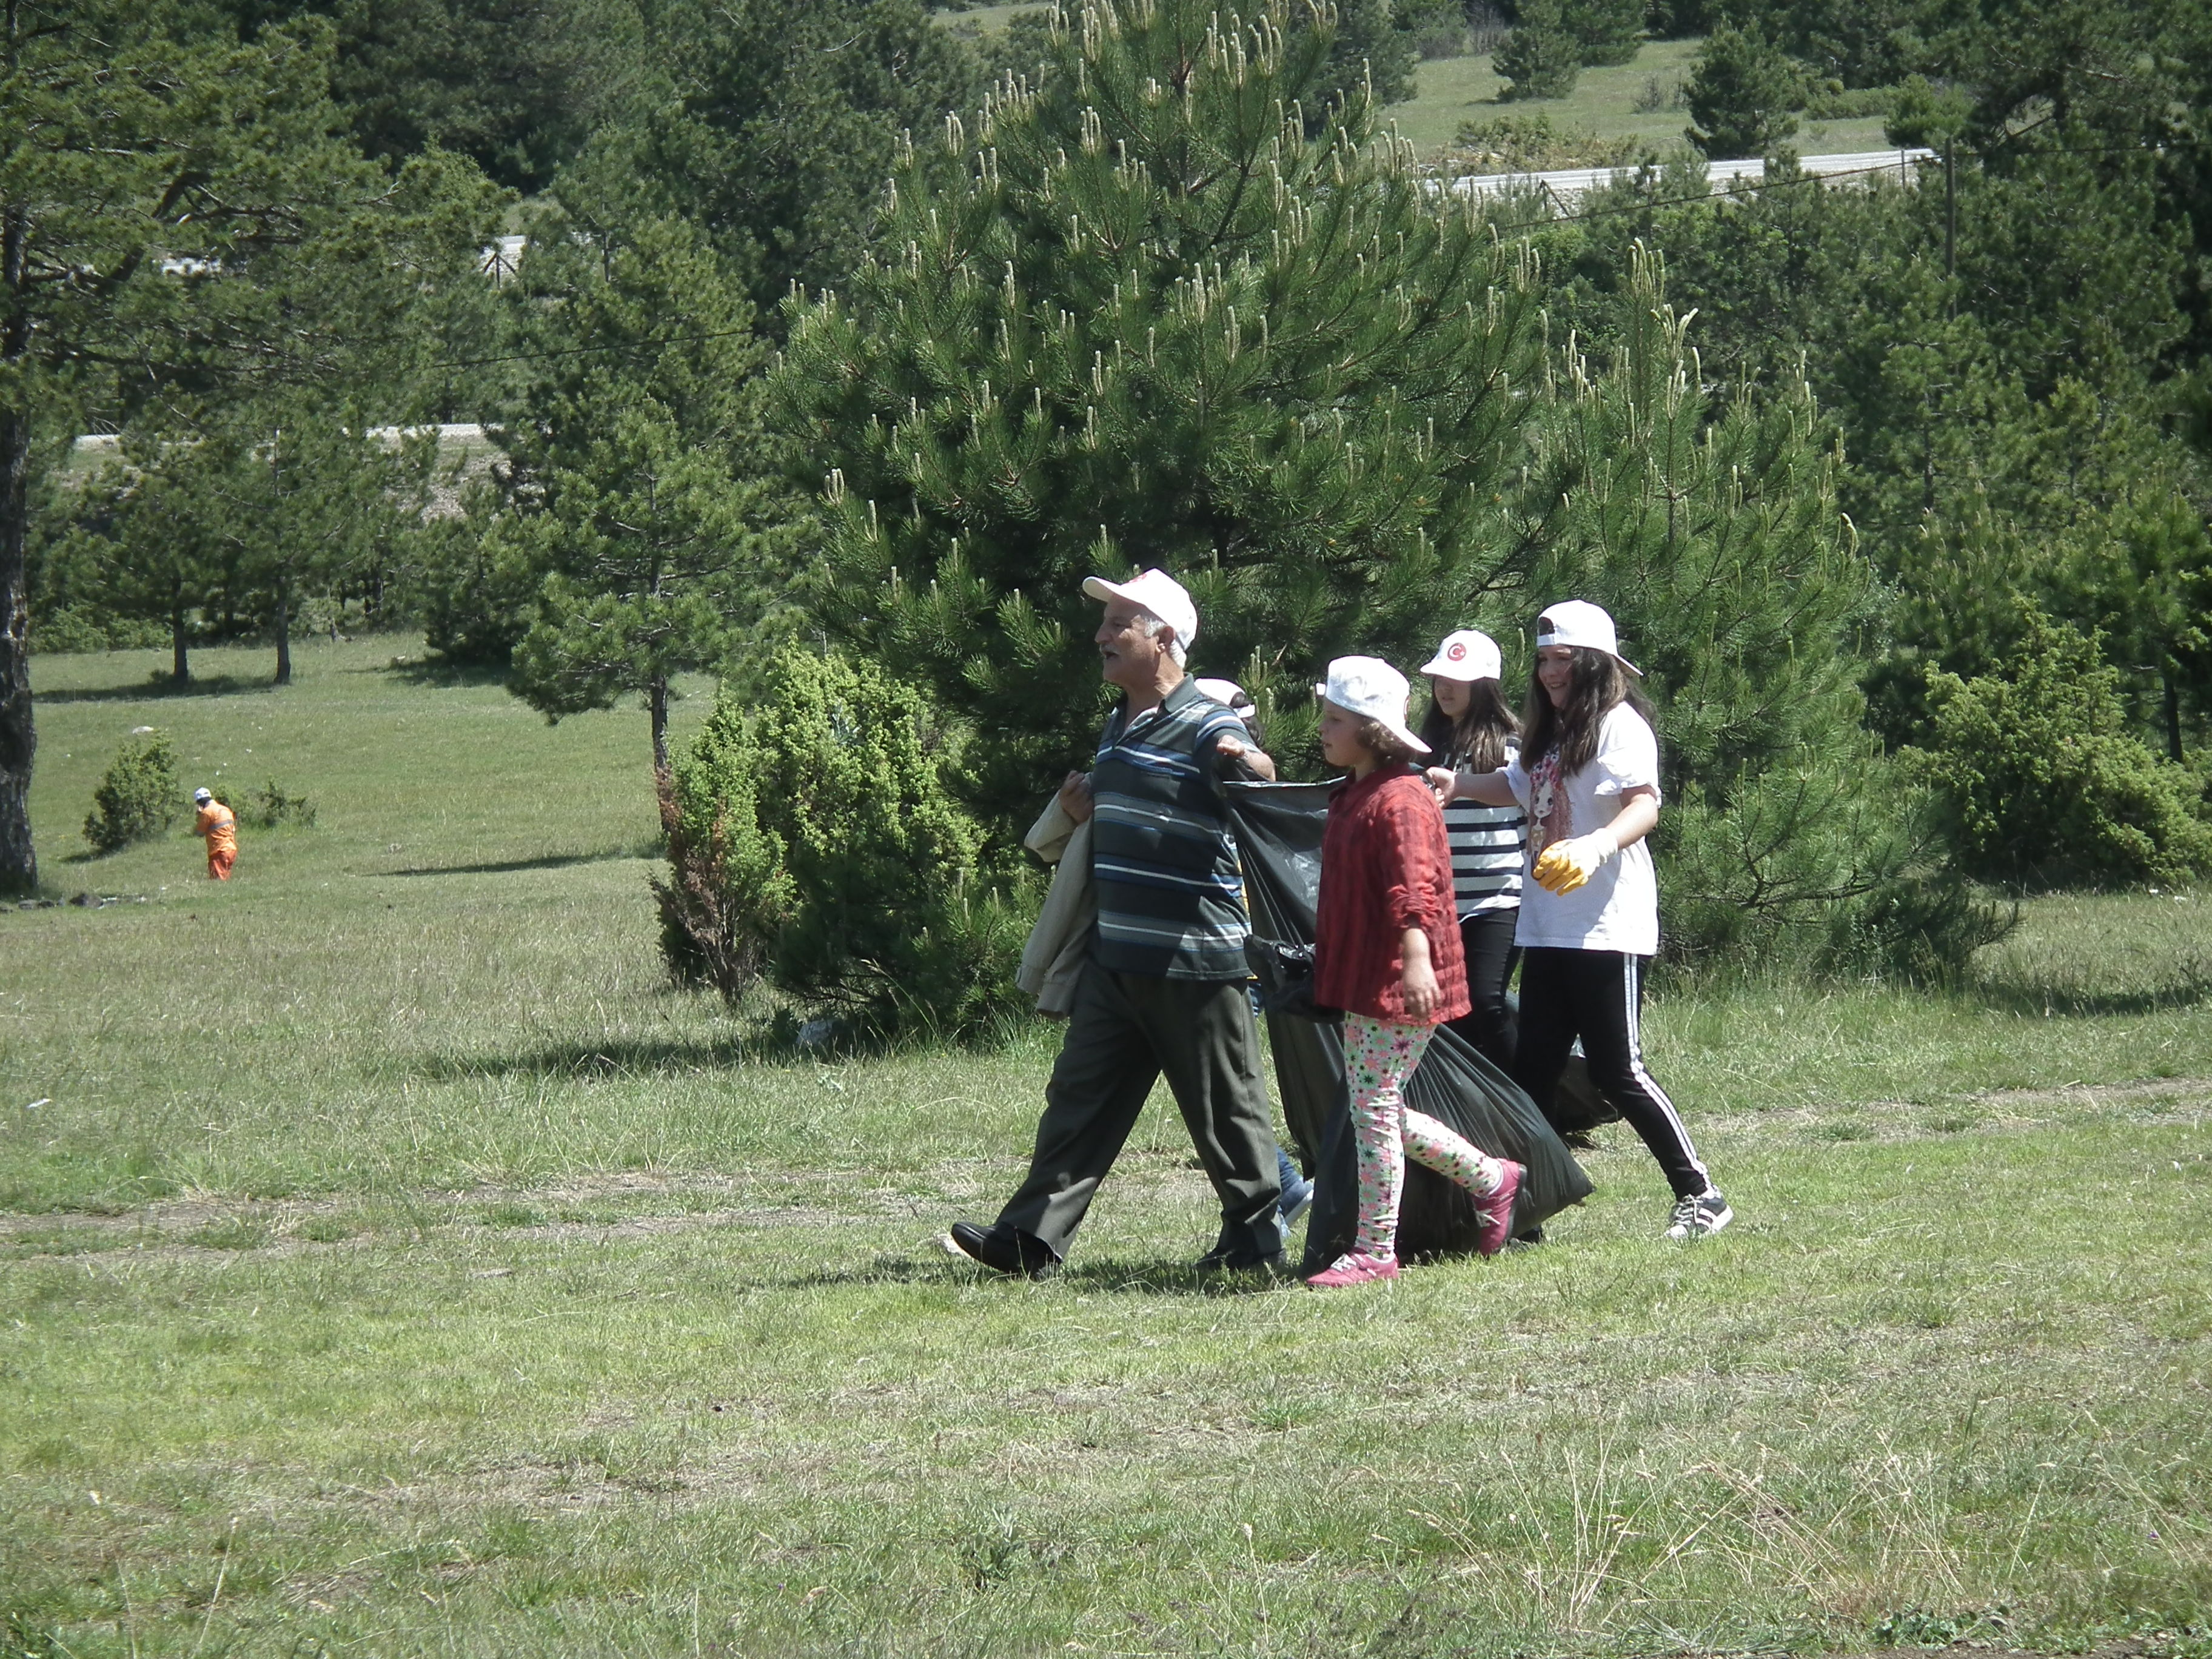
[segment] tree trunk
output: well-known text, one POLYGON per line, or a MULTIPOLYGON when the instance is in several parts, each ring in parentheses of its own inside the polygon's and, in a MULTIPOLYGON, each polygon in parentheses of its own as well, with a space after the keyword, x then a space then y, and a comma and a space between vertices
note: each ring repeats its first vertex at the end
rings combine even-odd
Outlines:
POLYGON ((0 891, 27 893, 36 886, 37 867, 27 807, 36 744, 27 648, 28 607, 25 545, 28 505, 27 484, 31 444, 30 426, 18 411, 0 416, 0 891))
POLYGON ((2169 758, 2177 765, 2185 763, 2179 685, 2173 665, 2169 661, 2160 666, 2164 720, 2169 758))
MULTIPOLYGON (((0 414, 0 891, 30 892, 37 883, 37 868, 27 805, 36 744, 28 661, 28 605, 26 546, 32 430, 27 409, 18 404, 0 414)), ((0 282, 14 301, 0 329, 0 363, 13 373, 9 396, 21 398, 32 340, 24 294, 28 228, 23 206, 11 202, 0 216, 0 282)), ((10 4, 7 13, 8 58, 11 69, 15 60, 16 8, 10 4)))
POLYGON ((170 617, 173 647, 172 683, 180 689, 190 683, 190 675, 186 623, 180 586, 173 592, 170 617))
POLYGON ((647 694, 650 720, 654 770, 657 780, 665 779, 669 774, 666 732, 668 716, 668 682, 664 676, 654 678, 649 684, 647 694))
POLYGON ((280 579, 276 587, 276 663, 274 684, 280 686, 290 684, 292 678, 292 669, 290 647, 290 621, 289 581, 280 579))

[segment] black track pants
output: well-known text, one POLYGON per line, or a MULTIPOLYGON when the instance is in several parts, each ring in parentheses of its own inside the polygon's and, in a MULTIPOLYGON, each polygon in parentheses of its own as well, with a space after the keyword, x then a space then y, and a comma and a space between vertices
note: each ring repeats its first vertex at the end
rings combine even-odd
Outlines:
POLYGON ((1640 1135, 1662 1169, 1677 1198, 1699 1194, 1712 1184, 1673 1103, 1645 1069, 1640 1050, 1640 1012, 1644 959, 1621 952, 1532 946, 1523 952, 1518 1042, 1513 1076, 1540 1109, 1550 1112, 1553 1093, 1575 1040, 1580 1037, 1592 1082, 1640 1135))
POLYGON ((1472 1012, 1449 1024, 1500 1069, 1511 1073, 1516 1044, 1515 1017, 1507 999, 1510 978, 1520 953, 1514 941, 1519 915, 1516 908, 1507 908, 1467 917, 1459 922, 1472 1012))

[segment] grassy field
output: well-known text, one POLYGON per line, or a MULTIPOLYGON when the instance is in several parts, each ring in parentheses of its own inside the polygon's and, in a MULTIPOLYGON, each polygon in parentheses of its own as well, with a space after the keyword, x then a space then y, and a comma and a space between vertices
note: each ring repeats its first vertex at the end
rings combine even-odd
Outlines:
POLYGON ((1652 1012, 1650 1047, 1742 1216, 1706 1247, 1665 1248, 1656 1170, 1617 1129, 1587 1157, 1600 1191, 1539 1249, 1423 1269, 1372 1295, 1201 1283, 1182 1267, 1212 1239, 1206 1194, 1173 1109, 1157 1100, 1058 1280, 984 1283, 934 1242, 951 1218, 989 1215, 1019 1170, 1053 1038, 1040 1028, 1002 1054, 818 1060, 758 1050, 713 1001, 666 988, 655 957, 644 716, 631 709, 546 726, 498 689, 392 664, 410 641, 302 647, 295 686, 268 690, 266 653, 202 653, 203 695, 147 696, 158 653, 41 659, 37 819, 52 887, 125 900, 0 915, 0 1654, 625 1653, 1632 1654, 1990 1644, 2212 1655, 2212 937, 2195 893, 2039 902, 1968 994, 1679 988, 1652 1012), (68 862, 99 771, 135 726, 171 732, 192 781, 276 781, 318 802, 318 828, 246 836, 234 883, 210 887, 182 833, 102 862, 68 862))
MULTIPOLYGON (((1591 131, 1602 140, 1632 138, 1647 144, 1662 155, 1686 146, 1686 109, 1670 106, 1639 111, 1637 104, 1661 102, 1687 80, 1700 41, 1647 41, 1627 65, 1583 69, 1568 98, 1498 102, 1504 84, 1486 56, 1428 60, 1417 68, 1415 97, 1389 110, 1386 116, 1425 155, 1435 155, 1450 145, 1463 122, 1489 122, 1505 115, 1546 116, 1556 128, 1591 131)), ((1792 142, 1802 155, 1848 153, 1883 148, 1882 122, 1875 120, 1803 122, 1792 142)))
MULTIPOLYGON (((1384 113, 1425 157, 1435 157, 1450 147, 1463 123, 1492 121, 1504 115, 1547 116, 1557 129, 1592 131, 1600 140, 1636 139, 1663 155, 1686 146, 1686 110, 1674 106, 1673 94, 1688 78, 1700 41, 1687 40, 1646 42, 1628 64, 1583 69, 1568 98, 1500 103, 1504 83, 1487 55, 1431 59, 1417 66, 1414 96, 1384 113)), ((1802 155, 1853 153, 1884 148, 1883 122, 1879 118, 1802 122, 1792 143, 1802 155)), ((1016 1, 939 15, 945 26, 986 35, 1002 30, 1012 15, 1038 9, 1034 3, 1016 1)))

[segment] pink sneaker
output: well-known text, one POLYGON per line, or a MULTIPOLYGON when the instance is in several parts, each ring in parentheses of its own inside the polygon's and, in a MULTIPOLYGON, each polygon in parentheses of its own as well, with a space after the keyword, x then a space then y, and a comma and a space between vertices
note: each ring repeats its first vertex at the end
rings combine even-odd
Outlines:
POLYGON ((1306 1283, 1314 1288, 1340 1288, 1393 1279, 1399 1276, 1400 1267, 1395 1256, 1377 1256, 1352 1251, 1341 1255, 1328 1268, 1307 1279, 1306 1283))
POLYGON ((1486 1257, 1493 1256, 1504 1249, 1512 1237, 1512 1221, 1518 1190, 1526 1173, 1525 1167, 1516 1163, 1502 1160, 1504 1176, 1497 1191, 1477 1200, 1483 1224, 1478 1235, 1478 1253, 1486 1257))

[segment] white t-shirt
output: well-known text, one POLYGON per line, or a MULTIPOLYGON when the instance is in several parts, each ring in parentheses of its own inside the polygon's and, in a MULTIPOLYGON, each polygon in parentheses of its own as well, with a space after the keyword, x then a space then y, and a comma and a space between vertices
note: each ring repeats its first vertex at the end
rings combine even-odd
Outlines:
POLYGON ((1590 763, 1571 775, 1559 778, 1555 750, 1538 761, 1532 774, 1516 756, 1504 770, 1509 786, 1528 814, 1527 869, 1515 942, 1521 946, 1590 949, 1650 957, 1658 948, 1656 884, 1648 839, 1639 841, 1600 867, 1584 885, 1563 897, 1547 891, 1532 878, 1534 863, 1549 843, 1585 835, 1610 823, 1621 810, 1625 793, 1640 787, 1659 792, 1658 748, 1651 726, 1625 702, 1610 709, 1601 724, 1597 750, 1590 763))

